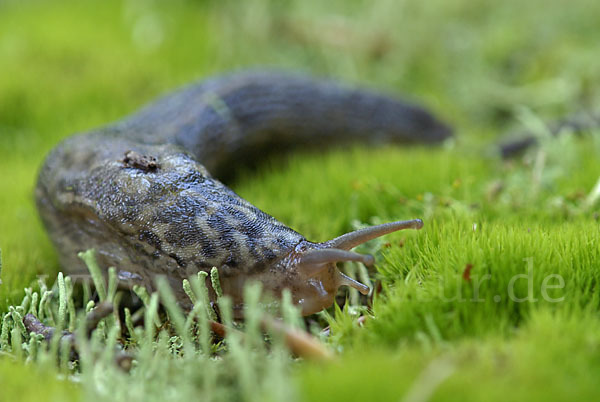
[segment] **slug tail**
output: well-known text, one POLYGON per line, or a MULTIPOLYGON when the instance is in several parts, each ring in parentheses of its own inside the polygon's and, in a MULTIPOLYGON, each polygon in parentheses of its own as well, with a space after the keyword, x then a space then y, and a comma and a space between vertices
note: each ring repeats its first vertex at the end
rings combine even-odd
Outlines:
POLYGON ((439 143, 452 136, 452 128, 425 108, 391 94, 380 93, 364 88, 357 88, 334 81, 282 71, 242 71, 208 79, 195 85, 189 86, 156 102, 118 125, 116 132, 126 131, 129 139, 148 144, 174 143, 195 155, 214 177, 226 182, 235 179, 236 173, 257 166, 269 156, 279 156, 296 149, 320 150, 336 146, 346 146, 358 143, 375 145, 392 144, 439 143))

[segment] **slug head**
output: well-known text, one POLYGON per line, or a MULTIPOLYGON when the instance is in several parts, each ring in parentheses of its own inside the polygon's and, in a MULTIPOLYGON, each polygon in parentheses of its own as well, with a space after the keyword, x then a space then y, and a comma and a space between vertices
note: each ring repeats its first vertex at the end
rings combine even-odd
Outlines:
POLYGON ((393 222, 370 227, 345 234, 334 239, 321 243, 315 243, 304 241, 297 245, 293 251, 285 258, 281 262, 285 278, 281 278, 285 288, 290 289, 295 303, 301 307, 303 315, 308 315, 319 311, 332 305, 339 286, 351 286, 366 296, 369 292, 369 287, 345 275, 336 268, 336 263, 350 261, 361 262, 366 265, 371 265, 375 262, 372 255, 363 255, 349 250, 365 242, 392 232, 404 229, 421 229, 424 223, 419 219, 414 220, 393 222))

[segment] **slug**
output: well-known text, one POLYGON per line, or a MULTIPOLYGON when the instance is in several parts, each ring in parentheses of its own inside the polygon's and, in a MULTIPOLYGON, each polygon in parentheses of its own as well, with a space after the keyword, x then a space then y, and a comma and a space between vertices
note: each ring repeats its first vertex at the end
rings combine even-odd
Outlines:
MULTIPOLYGON (((61 266, 72 275, 87 272, 76 253, 91 248, 96 249, 100 267, 116 266, 119 279, 128 286, 138 284, 152 290, 157 275, 166 275, 180 304, 189 307, 189 301, 182 288, 182 279, 217 266, 223 292, 231 297, 238 315, 241 310, 244 284, 250 279, 262 282, 264 291, 277 297, 288 288, 305 316, 332 305, 338 286, 347 285, 367 294, 368 287, 344 275, 336 266, 336 262, 351 261, 373 264, 373 257, 349 251, 354 247, 373 238, 401 229, 423 227, 419 219, 388 223, 352 232, 322 243, 314 243, 241 198, 218 179, 231 178, 237 167, 252 165, 274 152, 282 152, 298 147, 323 147, 343 143, 438 143, 451 135, 451 129, 422 108, 362 89, 349 88, 334 82, 283 72, 259 71, 235 73, 210 79, 184 88, 159 100, 124 120, 90 132, 67 138, 50 153, 40 171, 35 193, 39 213, 58 252, 61 266)), ((207 285, 212 300, 215 292, 207 285)))

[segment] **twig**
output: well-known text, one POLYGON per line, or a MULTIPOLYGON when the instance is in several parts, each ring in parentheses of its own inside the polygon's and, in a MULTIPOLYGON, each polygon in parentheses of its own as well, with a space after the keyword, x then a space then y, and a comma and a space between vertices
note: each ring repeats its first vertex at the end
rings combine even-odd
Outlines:
MULTIPOLYGON (((261 320, 261 325, 263 330, 272 332, 279 335, 283 335, 284 341, 289 350, 296 356, 312 360, 329 360, 333 358, 332 353, 319 341, 309 333, 292 328, 288 326, 281 321, 270 317, 266 317, 261 320)), ((215 321, 209 320, 210 329, 217 335, 222 338, 233 331, 237 333, 243 338, 244 334, 236 330, 215 321)))
MULTIPOLYGON (((89 312, 85 318, 86 335, 90 337, 92 333, 97 327, 101 320, 113 313, 114 309, 113 305, 109 302, 101 302, 99 305, 89 312)), ((50 342, 57 332, 56 328, 43 324, 39 319, 32 314, 27 314, 23 319, 23 323, 28 333, 33 333, 42 335, 45 341, 50 342)), ((62 346, 66 342, 69 346, 71 359, 76 359, 78 351, 78 346, 75 333, 64 330, 61 333, 59 342, 62 346)), ((131 370, 133 357, 129 354, 119 350, 115 356, 115 362, 117 366, 125 371, 131 370)))
POLYGON ((85 319, 86 323, 85 326, 88 337, 92 335, 91 334, 97 327, 101 320, 107 317, 114 312, 114 308, 111 302, 101 302, 93 309, 88 313, 85 319))
POLYGON ((310 334, 306 332, 295 329, 288 326, 281 321, 270 317, 265 317, 260 321, 264 329, 283 335, 286 345, 294 355, 308 359, 315 360, 331 360, 333 356, 330 350, 326 348, 323 344, 310 334))

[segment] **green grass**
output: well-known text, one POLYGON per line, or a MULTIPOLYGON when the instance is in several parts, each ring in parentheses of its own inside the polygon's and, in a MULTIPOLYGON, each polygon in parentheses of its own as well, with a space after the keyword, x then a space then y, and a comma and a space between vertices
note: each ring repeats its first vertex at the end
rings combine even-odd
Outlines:
MULTIPOLYGON (((61 267, 36 215, 32 194, 37 172, 45 154, 62 138, 119 119, 161 93, 207 75, 246 67, 271 66, 307 71, 385 90, 426 104, 456 128, 457 139, 439 149, 358 148, 321 154, 298 153, 285 161, 271 160, 257 172, 245 173, 233 186, 240 195, 312 239, 320 242, 361 225, 421 216, 425 222, 424 230, 392 234, 361 249, 376 253, 377 265, 368 275, 383 284, 363 328, 356 324, 355 308, 328 312, 331 336, 325 341, 337 354, 335 362, 319 364, 292 360, 284 350, 237 344, 232 338, 213 360, 200 348, 181 357, 164 330, 157 340, 141 342, 138 366, 128 375, 112 366, 110 352, 99 358, 92 352, 82 355, 81 371, 56 367, 52 355, 14 361, 15 349, 4 344, 0 356, 0 399, 32 399, 42 393, 49 399, 158 400, 167 396, 177 401, 193 398, 299 400, 353 399, 408 400, 549 400, 596 399, 600 361, 599 270, 600 265, 598 207, 589 196, 600 175, 598 137, 548 139, 541 130, 542 150, 505 163, 493 153, 493 144, 508 129, 539 126, 539 122, 599 106, 600 2, 520 1, 300 1, 194 2, 65 1, 0 2, 0 246, 2 253, 0 312, 4 317, 11 305, 20 305, 26 287, 37 289, 37 275, 47 275, 49 286, 61 267), (561 275, 564 287, 542 290, 561 281, 552 275, 561 275), (467 266, 471 267, 468 280, 463 276, 467 266)), ((92 342, 91 351, 111 352, 109 330, 92 342)), ((48 306, 59 309, 56 291, 48 306)))

